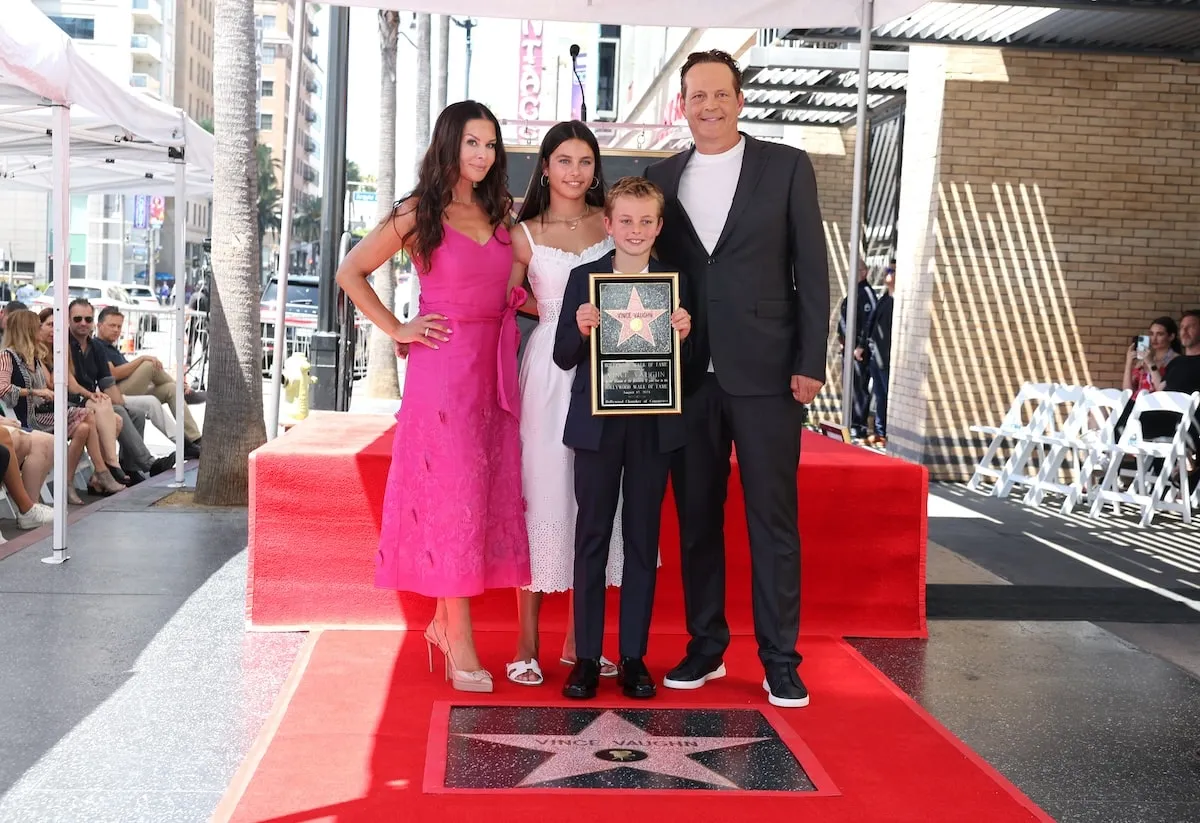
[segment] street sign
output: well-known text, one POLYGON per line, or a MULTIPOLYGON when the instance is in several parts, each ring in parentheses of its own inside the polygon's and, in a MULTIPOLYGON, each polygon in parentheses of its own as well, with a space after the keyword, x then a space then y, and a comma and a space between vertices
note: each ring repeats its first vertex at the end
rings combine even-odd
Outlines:
POLYGON ((356 191, 352 193, 352 199, 354 202, 375 203, 377 200, 377 195, 375 191, 356 191))

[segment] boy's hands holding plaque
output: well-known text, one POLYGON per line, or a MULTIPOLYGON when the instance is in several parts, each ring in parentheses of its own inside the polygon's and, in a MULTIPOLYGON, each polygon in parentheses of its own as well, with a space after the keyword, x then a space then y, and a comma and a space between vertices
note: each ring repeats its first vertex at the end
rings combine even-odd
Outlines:
POLYGON ((680 307, 673 312, 670 317, 670 322, 673 329, 679 333, 680 341, 684 340, 690 332, 691 326, 691 318, 689 313, 684 308, 680 307))
POLYGON ((585 338, 590 337, 591 331, 599 326, 600 322, 600 316, 599 309, 594 305, 590 303, 585 303, 579 307, 576 313, 576 319, 581 335, 585 338))

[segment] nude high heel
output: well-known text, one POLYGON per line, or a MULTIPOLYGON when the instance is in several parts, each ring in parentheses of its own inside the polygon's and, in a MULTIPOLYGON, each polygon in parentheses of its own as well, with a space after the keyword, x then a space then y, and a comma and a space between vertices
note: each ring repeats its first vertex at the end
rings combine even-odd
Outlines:
POLYGON ((443 654, 445 661, 445 679, 449 680, 455 690, 478 693, 490 693, 494 690, 493 678, 487 670, 467 671, 459 670, 454 663, 447 639, 440 632, 436 622, 430 622, 424 633, 427 649, 430 673, 433 671, 433 662, 432 649, 436 645, 443 654))

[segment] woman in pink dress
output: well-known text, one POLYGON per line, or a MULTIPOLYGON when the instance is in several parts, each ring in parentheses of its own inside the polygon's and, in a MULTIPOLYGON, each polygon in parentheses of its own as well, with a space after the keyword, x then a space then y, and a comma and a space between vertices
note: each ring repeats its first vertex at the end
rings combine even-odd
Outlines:
POLYGON ((515 313, 527 296, 512 279, 512 248, 506 224, 511 206, 500 127, 493 114, 480 103, 466 101, 448 106, 439 117, 412 196, 398 203, 391 216, 355 247, 338 270, 337 281, 367 318, 409 352, 404 396, 399 413, 385 497, 375 586, 421 594, 438 599, 435 616, 425 631, 426 642, 444 652, 447 677, 462 691, 491 692, 494 681, 478 660, 472 632, 468 599, 488 589, 524 586, 530 582, 530 561, 522 495, 516 363, 518 336, 515 313), (409 252, 420 278, 420 316, 404 324, 378 298, 366 278, 402 250, 409 252))

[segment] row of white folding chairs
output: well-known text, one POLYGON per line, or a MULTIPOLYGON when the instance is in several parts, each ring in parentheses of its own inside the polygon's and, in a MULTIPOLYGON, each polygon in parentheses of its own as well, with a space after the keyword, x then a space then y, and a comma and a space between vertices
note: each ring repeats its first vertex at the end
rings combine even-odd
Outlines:
POLYGON ((1143 393, 1135 403, 1119 443, 1113 432, 1132 392, 1122 390, 1043 383, 1024 383, 999 427, 972 426, 970 430, 991 436, 991 441, 968 485, 977 491, 985 477, 994 479, 993 494, 1005 499, 1017 485, 1027 488, 1024 503, 1038 506, 1047 491, 1063 495, 1062 513, 1068 513, 1085 499, 1092 517, 1100 516, 1104 502, 1133 503, 1142 507, 1142 524, 1148 524, 1157 509, 1178 511, 1190 523, 1191 509, 1200 503, 1200 492, 1190 488, 1187 481, 1188 434, 1196 413, 1189 396, 1170 392, 1143 393), (1172 436, 1148 444, 1141 435, 1141 413, 1154 411, 1172 412, 1179 416, 1179 423, 1172 436), (1137 470, 1121 474, 1121 466, 1126 456, 1135 458, 1137 470), (994 467, 1001 449, 1011 442, 1011 452, 1001 465, 994 467), (1064 470, 1070 472, 1070 483, 1060 482, 1064 470), (1148 473, 1161 466, 1160 476, 1152 479, 1148 473), (1037 471, 1027 472, 1036 455, 1037 471), (1122 487, 1122 481, 1128 481, 1128 491, 1122 487), (1096 474, 1103 476, 1097 485, 1096 474))
POLYGON ((1111 504, 1115 514, 1119 514, 1122 503, 1137 506, 1141 511, 1140 525, 1149 526, 1157 511, 1178 513, 1185 524, 1190 524, 1193 510, 1200 509, 1200 487, 1193 488, 1189 476, 1189 458, 1196 459, 1195 431, 1200 424, 1200 392, 1189 394, 1162 391, 1139 393, 1119 441, 1108 449, 1109 457, 1101 483, 1090 499, 1090 516, 1099 517, 1106 504, 1111 504), (1149 413, 1168 413, 1179 418, 1170 435, 1146 439, 1143 430, 1143 416, 1149 413), (1124 469, 1125 458, 1133 458, 1133 469, 1124 469))

